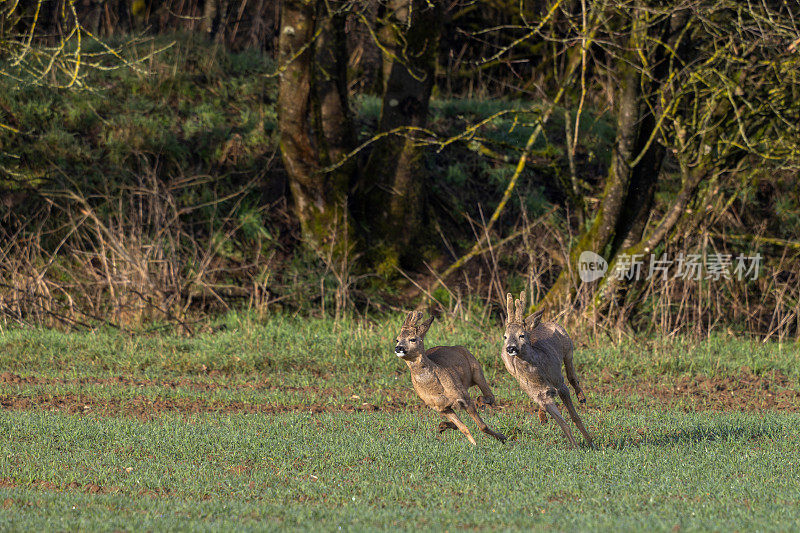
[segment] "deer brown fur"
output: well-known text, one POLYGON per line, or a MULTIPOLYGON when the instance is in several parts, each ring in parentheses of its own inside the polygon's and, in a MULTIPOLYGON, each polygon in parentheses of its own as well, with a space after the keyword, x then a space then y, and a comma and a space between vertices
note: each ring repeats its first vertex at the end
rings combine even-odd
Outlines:
POLYGON ((483 403, 494 404, 494 397, 487 383, 480 365, 475 357, 464 346, 438 346, 425 350, 424 345, 424 338, 434 318, 432 317, 422 322, 423 314, 419 312, 411 312, 407 317, 396 340, 395 353, 405 361, 411 373, 413 387, 424 403, 442 415, 447 421, 439 425, 440 432, 447 428, 459 429, 474 446, 476 443, 468 428, 459 418, 454 410, 457 406, 465 409, 483 432, 494 437, 502 442, 506 439, 504 435, 491 429, 481 418, 468 391, 471 386, 478 385, 483 395, 483 403))
POLYGON ((519 383, 524 392, 539 405, 539 419, 542 424, 547 423, 546 413, 556 420, 572 446, 576 445, 575 439, 555 403, 555 396, 560 397, 576 426, 591 445, 592 439, 582 422, 575 408, 561 370, 562 364, 566 371, 567 377, 581 403, 585 403, 585 399, 573 365, 573 343, 563 327, 553 323, 541 322, 543 311, 524 317, 526 310, 526 294, 523 290, 518 300, 514 300, 512 294, 507 294, 507 320, 501 356, 506 368, 519 383))

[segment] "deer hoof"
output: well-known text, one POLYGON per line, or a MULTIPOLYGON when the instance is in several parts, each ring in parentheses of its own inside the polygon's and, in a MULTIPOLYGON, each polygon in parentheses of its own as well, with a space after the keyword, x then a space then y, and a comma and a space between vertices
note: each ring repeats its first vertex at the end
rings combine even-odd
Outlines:
POLYGON ((541 425, 545 425, 548 423, 548 419, 546 415, 546 412, 542 409, 538 410, 538 415, 539 421, 541 425))
POLYGON ((493 405, 495 404, 495 400, 494 396, 480 396, 478 399, 481 404, 488 405, 493 405))
POLYGON ((437 429, 438 433, 442 433, 448 429, 457 429, 457 426, 451 422, 447 421, 442 421, 439 425, 437 429))

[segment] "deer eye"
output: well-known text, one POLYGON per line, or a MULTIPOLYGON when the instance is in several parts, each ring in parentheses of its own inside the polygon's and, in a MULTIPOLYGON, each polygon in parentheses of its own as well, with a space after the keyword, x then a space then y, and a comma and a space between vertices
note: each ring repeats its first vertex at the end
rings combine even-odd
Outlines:
POLYGON ((525 336, 526 335, 522 334, 518 337, 521 339, 525 338, 525 336))
POLYGON ((417 338, 413 338, 408 341, 410 342, 417 342, 417 338))

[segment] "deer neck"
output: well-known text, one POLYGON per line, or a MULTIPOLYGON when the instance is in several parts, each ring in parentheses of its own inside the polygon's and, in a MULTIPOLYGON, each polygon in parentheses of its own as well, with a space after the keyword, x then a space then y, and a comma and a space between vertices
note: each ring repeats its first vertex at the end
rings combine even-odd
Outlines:
POLYGON ((415 358, 405 361, 412 373, 416 373, 423 372, 430 369, 432 363, 424 353, 425 352, 420 352, 415 358))
POLYGON ((411 372, 411 380, 419 394, 420 388, 428 391, 431 387, 435 387, 439 380, 437 373, 435 369, 436 365, 427 357, 423 354, 412 360, 407 360, 406 362, 411 372))
POLYGON ((435 376, 435 372, 434 367, 438 366, 434 363, 422 352, 416 358, 405 361, 408 366, 414 379, 420 381, 427 381, 435 376))

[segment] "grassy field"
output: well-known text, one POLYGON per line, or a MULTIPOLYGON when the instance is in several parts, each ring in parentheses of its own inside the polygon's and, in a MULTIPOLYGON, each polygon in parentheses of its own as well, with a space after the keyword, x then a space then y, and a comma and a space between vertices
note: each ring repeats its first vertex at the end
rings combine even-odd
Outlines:
POLYGON ((65 334, 49 330, 11 329, 0 334, 0 530, 84 529, 123 530, 338 529, 457 529, 790 530, 800 528, 800 351, 796 344, 764 344, 719 336, 700 341, 677 339, 612 345, 595 340, 579 346, 575 357, 589 401, 580 411, 598 447, 569 450, 555 424, 539 425, 528 401, 504 371, 498 355, 501 330, 465 323, 434 323, 427 344, 469 344, 482 363, 501 404, 482 413, 487 422, 510 437, 505 446, 479 434, 474 448, 458 432, 435 433, 439 420, 414 396, 405 367, 391 354, 391 341, 401 318, 378 323, 273 317, 263 322, 232 314, 193 338, 157 333, 130 336, 112 331, 65 334))

